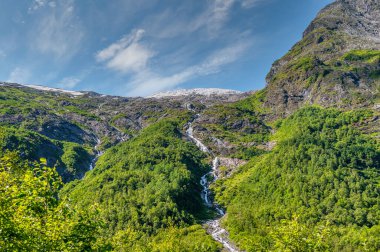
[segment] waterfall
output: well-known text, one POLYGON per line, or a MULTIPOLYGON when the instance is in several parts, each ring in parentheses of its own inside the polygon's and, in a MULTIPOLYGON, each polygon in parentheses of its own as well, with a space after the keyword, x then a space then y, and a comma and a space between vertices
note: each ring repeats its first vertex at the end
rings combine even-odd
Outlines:
POLYGON ((192 123, 199 117, 198 113, 195 118, 187 124, 186 134, 190 140, 194 142, 199 149, 204 152, 213 156, 214 158, 212 164, 212 170, 201 177, 200 183, 202 187, 201 197, 205 203, 206 206, 215 210, 220 216, 216 219, 207 221, 208 231, 213 238, 215 240, 222 244, 227 251, 236 252, 240 251, 230 242, 229 237, 228 231, 220 226, 220 221, 225 214, 224 210, 210 198, 210 191, 209 187, 211 183, 215 182, 218 178, 219 158, 213 155, 213 153, 198 139, 194 136, 193 131, 192 123), (212 176, 211 182, 208 181, 208 177, 212 176))
POLYGON ((95 156, 91 161, 89 168, 89 170, 93 170, 97 161, 101 155, 103 155, 104 152, 98 150, 99 146, 100 148, 101 140, 98 138, 96 139, 97 143, 94 147, 95 152, 95 156))

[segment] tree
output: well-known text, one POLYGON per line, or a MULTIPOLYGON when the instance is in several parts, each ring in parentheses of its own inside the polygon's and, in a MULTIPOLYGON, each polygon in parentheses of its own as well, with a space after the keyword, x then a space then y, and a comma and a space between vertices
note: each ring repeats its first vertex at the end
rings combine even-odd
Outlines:
POLYGON ((18 156, 13 153, 7 153, 0 161, 0 251, 77 251, 90 250, 95 243, 99 228, 101 223, 96 218, 96 211, 95 209, 84 212, 77 211, 74 207, 69 204, 68 200, 60 200, 57 193, 62 185, 61 179, 55 169, 46 167, 44 159, 41 164, 35 163, 31 165, 26 164, 22 165, 13 158, 18 156))

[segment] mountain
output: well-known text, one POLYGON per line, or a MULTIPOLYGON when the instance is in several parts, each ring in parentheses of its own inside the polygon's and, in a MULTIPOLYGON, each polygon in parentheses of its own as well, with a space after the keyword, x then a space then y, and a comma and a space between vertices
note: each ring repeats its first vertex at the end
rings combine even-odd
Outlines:
POLYGON ((338 0, 324 8, 312 22, 304 32, 302 40, 295 45, 286 55, 274 63, 267 77, 266 98, 263 106, 269 109, 276 115, 285 116, 291 113, 301 106, 309 104, 318 104, 324 106, 336 106, 342 108, 369 107, 380 102, 379 92, 380 86, 380 40, 379 1, 375 0, 364 1, 360 0, 338 0))
POLYGON ((215 89, 179 90, 161 93, 146 98, 110 96, 84 91, 77 92, 34 85, 30 86, 0 82, 0 242, 0 251, 65 251, 380 251, 380 245, 380 45, 380 3, 376 0, 338 0, 323 9, 306 29, 301 40, 285 55, 274 63, 267 77, 267 86, 261 90, 243 93, 231 90, 215 89))
POLYGON ((33 85, 29 86, 2 82, 0 86, 1 113, 0 117, 1 125, 7 136, 2 145, 4 150, 18 150, 30 160, 39 160, 39 156, 46 158, 49 166, 56 166, 65 181, 82 178, 91 165, 98 152, 106 149, 120 142, 126 141, 137 134, 140 130, 161 119, 189 113, 189 109, 199 112, 210 106, 217 104, 234 102, 248 96, 248 94, 231 91, 224 92, 218 91, 206 96, 201 95, 154 98, 131 98, 101 95, 93 92, 76 92, 33 85), (20 138, 15 145, 11 137, 20 138), (23 141, 26 148, 20 149, 23 141), (22 136, 16 137, 19 133, 22 136))

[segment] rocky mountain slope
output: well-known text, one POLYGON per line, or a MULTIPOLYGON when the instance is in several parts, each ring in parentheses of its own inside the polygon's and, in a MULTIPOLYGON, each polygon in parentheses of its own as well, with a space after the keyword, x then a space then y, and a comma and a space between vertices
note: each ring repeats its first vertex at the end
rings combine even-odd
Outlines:
MULTIPOLYGON (((15 128, 28 134, 35 136, 33 141, 29 141, 34 148, 38 149, 38 153, 32 153, 27 157, 38 161, 38 157, 45 157, 50 166, 57 165, 66 182, 75 178, 81 178, 88 169, 97 151, 104 150, 116 144, 127 140, 136 135, 139 131, 147 126, 164 118, 186 115, 188 113, 197 113, 212 105, 233 102, 248 96, 248 93, 230 92, 213 92, 209 95, 184 95, 173 97, 151 98, 131 98, 101 95, 93 92, 75 92, 38 86, 29 86, 7 83, 0 83, 0 116, 1 126, 8 128, 15 128), (66 153, 64 145, 68 144, 82 146, 69 148, 74 152, 72 156, 77 156, 77 161, 66 162, 62 161, 66 153), (35 138, 44 139, 43 143, 47 145, 45 149, 42 145, 37 148, 35 138), (55 146, 56 150, 53 156, 49 146, 55 146)), ((16 149, 9 144, 4 143, 4 149, 16 149)))
POLYGON ((264 106, 270 110, 276 115, 287 115, 303 105, 310 104, 318 104, 324 106, 337 106, 342 108, 369 107, 379 103, 380 81, 380 2, 376 0, 338 0, 323 9, 304 32, 302 40, 295 45, 286 55, 274 63, 267 77, 268 86, 266 88, 267 95, 264 106))

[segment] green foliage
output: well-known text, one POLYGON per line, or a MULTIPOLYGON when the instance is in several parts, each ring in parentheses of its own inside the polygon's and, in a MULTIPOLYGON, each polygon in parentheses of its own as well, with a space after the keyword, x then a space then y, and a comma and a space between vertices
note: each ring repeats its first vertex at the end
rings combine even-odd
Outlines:
POLYGON ((41 157, 47 159, 47 165, 52 166, 56 166, 59 173, 63 178, 65 182, 82 176, 88 168, 91 158, 88 150, 79 144, 54 140, 52 140, 44 136, 34 132, 26 130, 10 128, 11 127, 0 126, 0 157, 7 151, 15 151, 19 153, 21 159, 28 161, 39 161, 41 157))
POLYGON ((318 251, 330 251, 331 249, 327 241, 331 234, 330 228, 328 226, 321 226, 310 228, 303 224, 299 223, 297 217, 295 217, 291 220, 282 220, 280 224, 270 231, 269 235, 273 241, 273 251, 283 251, 295 252, 318 251))
POLYGON ((221 245, 214 242, 212 238, 206 234, 205 230, 199 225, 192 225, 192 226, 180 228, 176 227, 172 227, 160 230, 158 234, 154 236, 148 236, 141 232, 128 228, 127 229, 118 231, 112 238, 112 242, 111 243, 114 251, 144 251, 167 252, 185 252, 200 251, 205 252, 220 251, 221 245))
POLYGON ((307 71, 313 68, 316 64, 316 58, 310 57, 304 57, 297 60, 292 67, 292 70, 298 71, 296 70, 302 70, 306 72, 307 71))
POLYGON ((152 245, 152 251, 161 252, 185 252, 200 251, 205 252, 220 251, 221 245, 216 243, 211 237, 207 235, 205 230, 199 225, 193 225, 193 226, 177 229, 179 228, 169 228, 171 229, 161 231, 157 236, 153 238, 152 245))
POLYGON ((260 114, 264 114, 269 111, 265 108, 264 108, 263 104, 265 101, 267 93, 267 91, 265 88, 263 89, 255 92, 247 98, 243 99, 231 105, 243 111, 247 111, 254 112, 260 114))
POLYGON ((58 200, 58 191, 62 184, 61 180, 55 170, 35 163, 33 167, 21 167, 15 166, 14 156, 10 154, 3 157, 0 162, 0 251, 87 251, 91 249, 96 240, 100 223, 95 217, 97 212, 89 209, 85 212, 78 211, 64 200, 62 201, 58 200))
MULTIPOLYGON (((305 227, 310 232, 327 221, 331 224, 332 230, 339 229, 341 233, 351 232, 358 244, 362 244, 365 238, 372 241, 366 245, 369 250, 379 249, 376 232, 371 232, 369 237, 362 236, 362 231, 368 228, 379 226, 380 214, 380 207, 378 199, 380 195, 379 183, 380 179, 380 150, 376 141, 362 134, 351 125, 358 125, 372 114, 368 111, 354 111, 342 113, 333 109, 324 109, 312 107, 300 110, 288 118, 282 121, 274 137, 277 142, 275 149, 269 153, 256 157, 231 178, 219 182, 215 189, 216 199, 227 208, 228 216, 224 223, 237 243, 244 249, 248 251, 254 251, 260 248, 265 250, 272 249, 277 242, 269 235, 279 229, 282 220, 290 220, 294 214, 298 215, 299 224, 305 227)), ((341 239, 335 234, 331 234, 328 238, 328 245, 332 247, 337 243, 343 250, 351 247, 350 243, 341 239)), ((356 250, 361 246, 357 245, 356 250)))
POLYGON ((360 61, 372 64, 380 61, 380 50, 353 50, 343 55, 345 56, 342 57, 343 60, 350 61, 360 61))
POLYGON ((370 78, 374 79, 375 80, 380 78, 380 70, 375 70, 370 73, 370 78))
MULTIPOLYGON (((97 203, 102 210, 101 217, 108 224, 108 230, 105 230, 104 236, 112 238, 115 234, 118 238, 113 243, 120 247, 133 247, 137 250, 146 243, 144 239, 149 236, 151 241, 157 234, 157 246, 164 246, 163 239, 168 242, 167 246, 174 248, 188 242, 183 236, 183 241, 172 241, 176 235, 184 236, 187 227, 195 223, 195 218, 200 218, 205 210, 200 197, 200 187, 199 182, 200 178, 207 170, 209 166, 202 162, 204 155, 196 146, 188 142, 183 141, 179 128, 178 121, 168 120, 162 120, 141 131, 139 135, 130 141, 120 144, 106 151, 104 155, 98 161, 95 169, 87 174, 83 180, 66 185, 62 194, 68 195, 83 209, 87 209, 90 204, 97 203), (164 236, 165 230, 169 230, 166 237, 164 236), (176 228, 186 228, 181 231, 176 228)), ((196 240, 193 246, 201 246, 205 243, 203 239, 209 239, 204 232, 188 230, 189 236, 202 237, 196 240)), ((216 244, 203 246, 214 248, 216 244)))
POLYGON ((265 96, 265 91, 259 91, 251 96, 236 103, 213 106, 205 110, 202 116, 205 120, 195 123, 195 127, 200 127, 206 129, 207 133, 201 137, 204 143, 212 149, 216 153, 218 153, 220 146, 215 145, 215 138, 223 141, 230 145, 227 155, 234 157, 245 159, 256 153, 261 153, 263 152, 255 147, 267 141, 269 135, 270 129, 263 121, 259 114, 265 112, 261 108, 262 102, 265 96))
POLYGON ((87 150, 82 146, 78 144, 69 142, 63 142, 63 152, 64 152, 61 158, 62 161, 65 166, 65 172, 69 173, 72 176, 76 178, 82 177, 83 174, 88 170, 88 166, 91 161, 91 158, 89 154, 89 151, 87 150))

